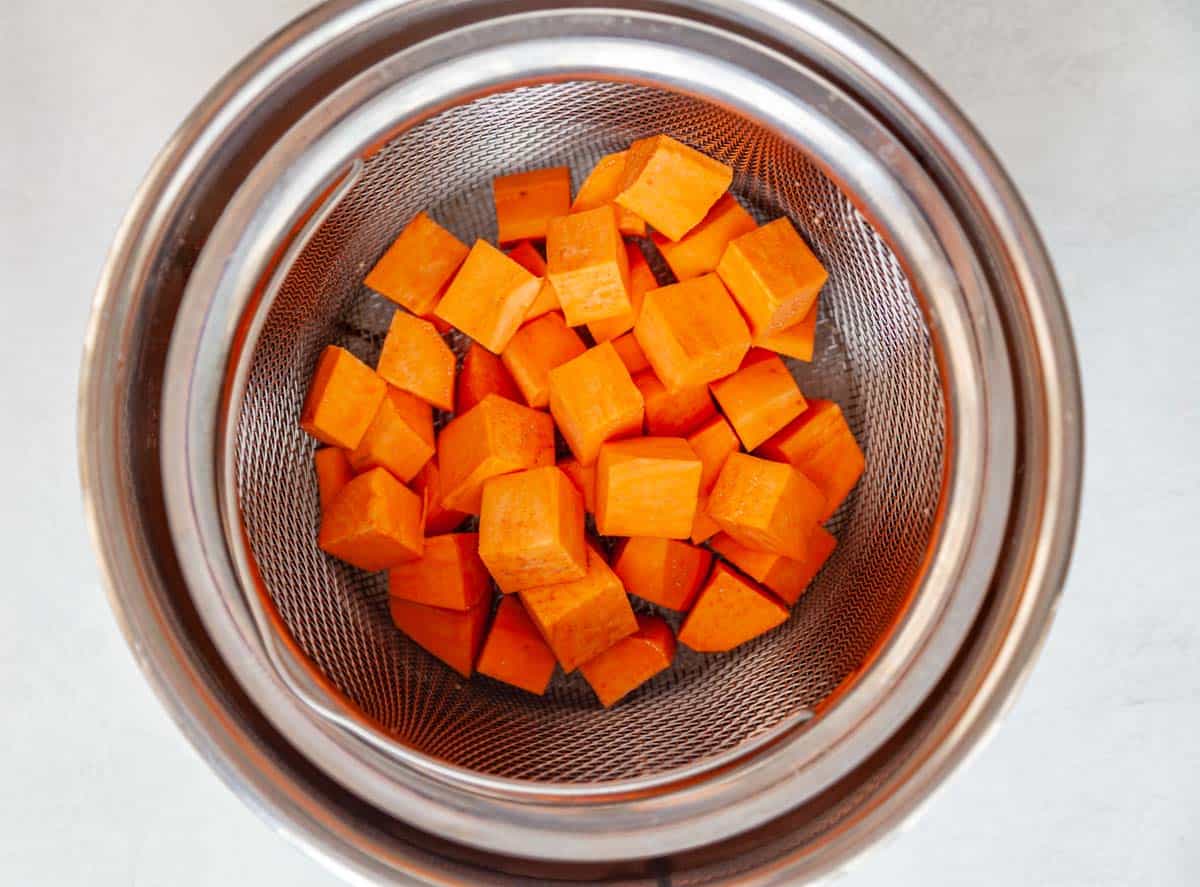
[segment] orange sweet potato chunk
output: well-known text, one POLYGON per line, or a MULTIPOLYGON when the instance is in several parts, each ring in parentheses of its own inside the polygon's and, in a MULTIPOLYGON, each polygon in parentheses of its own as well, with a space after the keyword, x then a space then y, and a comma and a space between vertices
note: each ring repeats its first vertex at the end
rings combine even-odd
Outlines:
POLYGON ((603 536, 645 536, 684 539, 690 536, 698 500, 702 464, 682 438, 648 438, 606 442, 600 449, 596 474, 596 526, 603 536))
POLYGON ((551 370, 584 353, 588 349, 576 332, 566 325, 561 314, 553 312, 525 324, 513 337, 501 356, 503 364, 517 384, 525 401, 530 407, 543 408, 549 405, 549 378, 551 370))
POLYGON ((570 170, 566 167, 552 167, 498 177, 493 180, 493 193, 498 231, 498 240, 502 243, 511 243, 522 239, 541 240, 546 238, 548 220, 568 214, 570 206, 570 170))
POLYGON ((301 414, 300 425, 304 431, 322 443, 350 450, 357 446, 370 424, 387 390, 387 385, 377 374, 347 351, 332 345, 326 347, 319 359, 301 414))
POLYGON ((392 621, 397 628, 425 650, 447 664, 465 678, 470 678, 484 635, 491 602, 486 596, 468 610, 452 610, 415 602, 391 596, 389 604, 392 621))
POLYGON ((441 474, 442 501, 445 507, 470 513, 479 513, 484 482, 493 477, 542 465, 554 465, 554 439, 553 420, 546 414, 495 395, 489 395, 469 411, 455 418, 442 429, 437 441, 438 461, 441 474))
POLYGON ((608 566, 601 555, 586 545, 587 573, 577 580, 523 590, 520 596, 528 614, 552 650, 564 671, 569 672, 637 630, 637 621, 621 582, 608 566))
POLYGON ((736 305, 717 276, 709 274, 694 279, 660 288, 647 293, 634 330, 638 342, 659 379, 671 390, 708 384, 736 371, 750 346, 749 331, 736 305))
POLYGON ((477 240, 435 310, 435 315, 458 329, 495 354, 501 353, 524 320, 541 287, 541 280, 484 240, 477 240))
POLYGON ((478 533, 461 533, 426 537, 422 555, 419 559, 391 568, 388 578, 388 589, 391 596, 452 610, 468 610, 490 594, 491 586, 490 577, 478 554, 478 533))
POLYGON ((453 353, 432 323, 403 311, 398 311, 393 315, 376 370, 383 379, 396 388, 408 392, 440 409, 453 410, 455 370, 456 361, 453 353))
POLYGON ((563 472, 551 465, 489 479, 484 485, 480 518, 479 554, 502 591, 506 593, 582 578, 586 572, 584 532, 584 508, 582 496, 563 472))
POLYGON ((725 193, 712 207, 702 221, 681 239, 674 241, 656 233, 653 239, 660 252, 677 279, 682 281, 715 271, 729 242, 739 236, 754 230, 757 226, 753 219, 731 194, 725 193))
POLYGON ((725 534, 718 534, 709 543, 714 550, 752 578, 761 583, 790 605, 794 605, 830 556, 836 546, 836 539, 823 527, 817 525, 808 541, 806 558, 800 561, 769 553, 755 551, 740 544, 725 534))
POLYGON ((419 212, 409 223, 364 279, 366 285, 415 314, 422 316, 429 314, 468 254, 467 246, 423 212, 419 212))
POLYGON ((703 220, 708 211, 729 188, 733 175, 731 167, 713 159, 667 135, 660 135, 635 141, 628 150, 621 188, 615 200, 618 205, 634 213, 670 239, 677 241, 703 220))
POLYGON ((831 401, 814 399, 802 415, 759 448, 760 455, 789 464, 799 470, 821 490, 825 499, 825 507, 821 513, 821 521, 828 519, 847 497, 865 470, 865 457, 847 423, 839 406, 831 401))
POLYGON ((464 356, 463 363, 456 380, 455 412, 460 415, 468 411, 491 393, 515 402, 522 401, 522 395, 499 357, 473 341, 464 356))
POLYGON ((816 325, 819 304, 815 303, 802 320, 776 333, 752 337, 753 346, 763 348, 802 361, 811 362, 814 354, 816 325))
POLYGON ((739 543, 755 550, 774 553, 797 560, 806 559, 808 538, 819 522, 825 506, 825 500, 819 489, 799 471, 784 463, 774 462, 741 453, 734 453, 728 457, 709 498, 708 515, 728 534, 739 543))
POLYGON ((537 296, 526 313, 524 320, 527 323, 549 312, 559 310, 560 306, 556 291, 545 275, 547 268, 545 260, 529 240, 523 240, 507 251, 507 255, 531 273, 543 280, 537 296))
POLYGON ((425 533, 427 537, 450 533, 457 529, 468 516, 467 513, 444 507, 442 499, 441 476, 436 457, 427 462, 425 466, 412 482, 412 489, 424 497, 425 507, 425 533))
POLYGON ((828 275, 824 268, 785 216, 755 230, 731 240, 716 270, 749 321, 750 329, 755 336, 775 334, 801 321, 813 307, 828 275))
POLYGON ((707 385, 681 387, 669 392, 651 369, 639 374, 633 381, 641 393, 645 404, 645 422, 648 435, 674 437, 687 435, 717 415, 715 407, 707 385))
POLYGON ((676 646, 675 638, 668 624, 659 617, 636 615, 638 630, 578 667, 604 707, 610 707, 657 674, 670 667, 674 657, 676 646))
POLYGON ((629 292, 629 267, 626 247, 617 228, 615 212, 611 206, 605 205, 595 209, 550 220, 547 233, 547 275, 556 292, 568 325, 575 326, 624 314, 633 310, 629 292))
POLYGON ((708 511, 709 495, 701 495, 698 502, 690 537, 692 542, 697 545, 705 542, 721 530, 720 526, 709 516, 708 511))
POLYGON ((631 537, 622 542, 613 561, 613 569, 622 581, 627 592, 668 609, 685 612, 690 608, 698 591, 708 574, 713 558, 708 551, 678 540, 650 537, 631 537))
POLYGON ((583 466, 577 459, 567 459, 558 462, 558 466, 572 482, 583 498, 586 513, 594 513, 595 507, 595 466, 583 466))
POLYGON ((518 596, 509 594, 501 600, 476 665, 478 672, 537 695, 544 695, 557 663, 555 656, 526 612, 518 596))
MULTIPOLYGON (((606 155, 599 160, 580 187, 571 206, 571 213, 589 210, 607 204, 612 204, 622 185, 627 155, 626 150, 606 155)), ((622 234, 628 236, 646 236, 646 222, 630 211, 615 205, 618 227, 622 234)))
POLYGON ((700 492, 705 498, 710 493, 728 457, 740 449, 738 438, 726 420, 720 416, 715 416, 687 437, 687 442, 701 461, 702 465, 700 492))
POLYGON ((752 580, 737 573, 725 564, 717 563, 680 630, 678 640, 697 652, 726 652, 764 633, 786 621, 790 611, 785 605, 752 580))
POLYGON ((752 350, 737 373, 711 384, 711 391, 745 448, 751 450, 763 443, 804 411, 806 402, 795 380, 781 358, 774 354, 760 350, 752 350))
POLYGON ((629 268, 629 295, 631 309, 606 319, 591 322, 587 325, 589 332, 597 343, 613 340, 617 337, 633 329, 642 306, 645 294, 658 287, 658 283, 639 246, 635 243, 630 243, 626 245, 629 268))
POLYGON ((550 411, 563 437, 580 463, 585 466, 595 464, 601 445, 606 441, 641 433, 645 406, 642 397, 611 343, 602 343, 550 372, 550 411))
POLYGON ((320 506, 323 510, 354 476, 354 472, 347 457, 346 451, 337 447, 324 447, 314 452, 314 464, 316 473, 320 506))
POLYGON ((376 467, 384 467, 404 483, 411 481, 432 457, 435 451, 432 410, 429 404, 404 391, 390 388, 380 405, 371 424, 358 445, 348 456, 350 464, 357 473, 376 467))
POLYGON ((610 340, 612 345, 618 356, 625 365, 631 376, 635 376, 642 371, 649 369, 649 363, 645 355, 632 332, 629 332, 610 340))
POLYGON ((383 570, 420 557, 423 550, 423 503, 420 497, 408 489, 383 468, 375 468, 349 481, 324 511, 318 536, 318 546, 329 554, 363 570, 372 571, 383 570))

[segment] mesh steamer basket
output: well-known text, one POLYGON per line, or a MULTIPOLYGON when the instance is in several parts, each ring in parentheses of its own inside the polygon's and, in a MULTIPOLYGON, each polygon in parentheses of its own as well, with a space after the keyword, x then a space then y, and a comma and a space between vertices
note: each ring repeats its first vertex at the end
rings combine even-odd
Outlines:
POLYGON ((891 49, 850 20, 816 3, 631 1, 604 8, 512 0, 328 3, 273 37, 210 93, 159 158, 121 231, 100 287, 84 359, 80 458, 89 511, 116 612, 144 669, 183 729, 233 788, 286 833, 349 876, 420 883, 498 883, 584 879, 653 884, 795 881, 836 867, 914 808, 973 745, 1009 699, 1047 627, 1073 539, 1081 466, 1080 397, 1068 326, 1048 261, 1018 198, 985 147, 939 92, 891 49), (578 679, 561 679, 539 700, 483 679, 463 682, 390 629, 383 584, 323 557, 314 546, 317 511, 310 442, 297 430, 298 411, 320 347, 335 341, 373 359, 392 308, 361 286, 363 275, 415 210, 426 208, 465 240, 493 234, 488 183, 497 173, 565 162, 578 180, 599 155, 652 132, 668 132, 733 165, 735 193, 761 220, 787 213, 828 266, 814 363, 794 368, 804 391, 841 402, 867 454, 869 470, 834 522, 840 548, 786 626, 724 658, 681 655, 676 667, 611 712, 599 711, 578 679))

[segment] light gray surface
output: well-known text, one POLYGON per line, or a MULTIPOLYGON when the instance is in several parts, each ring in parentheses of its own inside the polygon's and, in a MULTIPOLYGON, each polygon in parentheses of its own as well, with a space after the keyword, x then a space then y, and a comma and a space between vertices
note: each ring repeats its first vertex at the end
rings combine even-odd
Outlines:
MULTIPOLYGON (((917 822, 855 865, 838 883, 850 885, 1185 885, 1200 881, 1200 840, 1194 831, 1200 784, 1200 396, 1200 8, 1196 2, 981 2, 853 0, 845 5, 888 36, 937 78, 982 129, 1027 197, 1056 261, 1078 336, 1088 417, 1087 482, 1076 562, 1046 649, 1023 695, 989 744, 933 799, 917 822)), ((219 885, 251 883, 328 884, 332 880, 243 807, 182 739, 140 677, 107 609, 83 527, 73 452, 75 374, 90 297, 107 245, 151 157, 206 88, 257 41, 307 5, 299 0, 218 0, 185 6, 114 0, 101 4, 0 0, 0 269, 3 273, 0 413, 5 423, 1 544, 9 588, 0 620, 0 884, 219 885)))

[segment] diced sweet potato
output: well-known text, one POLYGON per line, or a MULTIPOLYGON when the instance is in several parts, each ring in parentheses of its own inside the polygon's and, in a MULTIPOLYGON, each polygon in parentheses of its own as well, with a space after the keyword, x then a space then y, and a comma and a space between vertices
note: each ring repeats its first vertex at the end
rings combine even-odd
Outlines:
POLYGON ((558 466, 570 479, 583 498, 586 513, 594 513, 595 507, 595 465, 584 467, 577 459, 567 459, 558 462, 558 466))
POLYGON ((649 369, 649 363, 645 355, 632 332, 629 332, 610 340, 613 347, 631 375, 635 376, 642 371, 649 369))
POLYGON ((393 624, 402 632, 426 651, 444 662, 465 678, 470 678, 483 639, 491 604, 490 598, 484 597, 474 606, 466 610, 453 610, 431 606, 391 596, 389 604, 393 624))
POLYGON ((749 353, 741 368, 734 374, 711 384, 712 393, 746 449, 753 450, 802 413, 806 406, 806 402, 795 380, 780 357, 772 353, 756 349, 749 353))
POLYGON ((734 453, 728 457, 709 498, 708 514, 723 530, 740 543, 755 550, 771 552, 802 561, 807 557, 807 539, 818 524, 826 502, 819 489, 801 473, 785 463, 774 462, 741 453, 734 453))
POLYGON ((656 436, 678 437, 687 435, 717 415, 715 407, 707 385, 681 387, 669 392, 652 370, 645 370, 633 379, 634 383, 641 393, 645 404, 645 423, 648 434, 656 436))
POLYGON ((425 536, 432 536, 450 533, 457 529, 469 515, 464 512, 446 508, 442 500, 441 474, 436 457, 429 460, 421 471, 412 482, 412 489, 424 497, 425 507, 425 536))
POLYGON ((556 291, 546 277, 546 262, 529 240, 523 240, 506 252, 507 255, 535 276, 542 278, 542 283, 537 296, 525 315, 524 322, 527 323, 552 311, 561 310, 556 291))
POLYGON ((776 333, 753 337, 752 342, 753 346, 762 348, 803 361, 812 362, 815 344, 815 331, 819 305, 815 301, 813 306, 802 320, 776 333))
POLYGON ((537 695, 543 695, 549 684, 557 662, 553 652, 529 617, 517 595, 508 595, 501 600, 476 665, 478 672, 537 695))
POLYGON ((392 568, 389 572, 388 588, 390 596, 453 610, 467 610, 490 595, 491 587, 490 577, 478 554, 478 533, 461 533, 426 537, 422 556, 418 559, 392 568))
POLYGON ((489 478, 542 465, 554 465, 553 420, 546 414, 495 395, 489 395, 472 409, 454 419, 442 429, 437 442, 439 468, 441 473, 442 500, 445 507, 470 513, 479 513, 483 484, 489 478))
POLYGON ((634 213, 672 240, 679 240, 704 219, 708 211, 728 189, 732 181, 732 168, 709 157, 669 136, 660 135, 635 141, 628 151, 621 189, 615 199, 618 205, 634 213))
POLYGON ((799 470, 821 490, 826 505, 819 516, 822 521, 827 520, 843 502, 857 483, 865 468, 865 458, 838 405, 832 401, 813 399, 803 414, 760 447, 758 453, 768 458, 787 463, 799 470))
POLYGON ((690 535, 697 504, 702 465, 685 440, 678 438, 640 438, 606 443, 601 447, 597 467, 595 520, 601 535, 616 536, 645 536, 684 539, 690 535))
POLYGON ((553 311, 524 325, 513 337, 501 356, 502 362, 516 383, 528 405, 535 408, 543 408, 549 405, 549 378, 551 370, 584 353, 588 349, 576 332, 566 325, 561 314, 553 311))
POLYGON ((346 451, 338 447, 324 447, 314 452, 314 463, 317 479, 319 503, 323 510, 341 490, 355 475, 347 457, 346 451))
POLYGON ((650 537, 631 537, 622 542, 613 561, 613 569, 622 581, 627 592, 668 609, 685 612, 689 609, 710 568, 712 557, 708 551, 678 540, 650 537))
POLYGON ((700 493, 706 497, 711 491, 728 456, 740 450, 738 439, 733 430, 725 419, 719 416, 715 416, 686 438, 688 443, 703 464, 700 485, 700 493))
POLYGON ((430 313, 469 252, 467 246, 423 212, 419 212, 409 223, 364 279, 365 284, 413 313, 422 317, 430 313))
POLYGON ((495 354, 501 353, 524 320, 540 290, 542 281, 513 260, 483 240, 477 240, 437 306, 434 313, 495 354))
POLYGON ((407 392, 391 388, 381 403, 371 424, 358 445, 349 455, 349 462, 356 472, 360 472, 377 467, 384 467, 406 484, 415 477, 435 453, 435 445, 432 410, 428 403, 407 392))
POLYGON ((358 476, 349 482, 324 510, 318 537, 318 546, 327 553, 363 570, 372 571, 383 570, 420 557, 423 550, 423 504, 421 497, 409 490, 384 469, 376 468, 358 476))
POLYGON ((577 459, 586 467, 594 464, 602 443, 608 440, 639 434, 642 428, 644 411, 643 399, 611 343, 602 343, 550 372, 550 410, 561 433, 577 459))
POLYGON ((569 672, 637 630, 637 621, 620 581, 597 552, 586 545, 587 572, 581 579, 523 590, 520 596, 528 614, 554 653, 564 671, 569 672))
POLYGON ((708 274, 694 279, 654 290, 647 294, 634 331, 638 342, 659 379, 671 390, 703 385, 735 372, 750 346, 749 331, 736 305, 716 275, 708 274))
POLYGON ((795 604, 836 547, 836 539, 823 527, 817 526, 809 537, 806 557, 802 562, 774 554, 755 551, 740 544, 725 534, 718 534, 709 542, 712 548, 745 573, 768 588, 789 605, 795 604))
POLYGON ((690 536, 692 542, 697 545, 703 543, 720 531, 720 526, 708 515, 708 507, 709 495, 701 495, 699 498, 690 536))
POLYGON ((802 320, 812 308, 827 277, 827 272, 787 218, 783 217, 732 240, 721 258, 717 271, 747 318, 753 335, 762 336, 777 333, 802 320))
POLYGON ((522 399, 522 395, 499 357, 472 341, 465 355, 456 383, 455 412, 460 415, 468 411, 481 401, 490 393, 519 403, 522 399))
POLYGON ((712 207, 702 221, 676 242, 656 233, 653 240, 677 279, 682 281, 715 271, 727 245, 731 240, 756 228, 756 223, 731 194, 725 193, 712 207))
POLYGON ((502 591, 509 592, 581 578, 586 572, 584 533, 584 509, 582 496, 562 471, 553 465, 490 479, 484 486, 480 519, 480 556, 502 591))
MULTIPOLYGON (((580 187, 571 206, 572 213, 593 209, 604 204, 612 204, 622 185, 627 154, 626 150, 606 155, 599 160, 580 187)), ((646 236, 646 223, 635 214, 614 204, 619 231, 625 236, 646 236)))
POLYGON ((668 668, 673 661, 676 645, 675 638, 668 624, 659 617, 638 615, 636 620, 639 629, 578 667, 604 707, 610 707, 654 676, 668 668))
POLYGON ((632 311, 632 304, 629 295, 629 270, 627 250, 616 226, 616 218, 612 206, 605 205, 595 209, 550 220, 547 241, 548 278, 554 287, 568 325, 575 326, 620 315, 632 311))
POLYGON ((404 311, 397 311, 393 316, 379 359, 377 371, 383 379, 396 388, 408 392, 440 409, 453 410, 455 369, 456 361, 452 351, 431 323, 404 311))
POLYGON ((786 606, 752 580, 740 575, 725 564, 719 563, 714 566, 710 578, 700 593, 694 606, 681 627, 678 640, 698 652, 726 652, 785 622, 790 612, 786 606))
POLYGON ((302 410, 300 422, 302 430, 323 443, 349 450, 356 447, 365 433, 386 393, 387 385, 376 373, 344 349, 332 345, 325 348, 320 357, 302 410))
POLYGON ((568 214, 570 206, 570 170, 566 167, 554 167, 497 177, 492 181, 499 242, 508 243, 524 239, 541 240, 546 238, 548 220, 568 214))
POLYGON ((587 325, 589 332, 597 343, 613 340, 617 337, 633 329, 646 293, 658 287, 658 283, 639 246, 633 242, 626 245, 629 268, 629 294, 631 309, 603 320, 592 321, 587 325))

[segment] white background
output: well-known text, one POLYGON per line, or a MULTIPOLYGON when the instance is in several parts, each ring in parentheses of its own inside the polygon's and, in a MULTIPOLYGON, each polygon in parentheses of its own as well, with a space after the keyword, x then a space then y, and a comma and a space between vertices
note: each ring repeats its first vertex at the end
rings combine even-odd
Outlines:
MULTIPOLYGON (((1200 883, 1200 271, 1200 1, 908 0, 853 0, 847 5, 932 73, 984 132, 1023 191, 1050 246, 1071 309, 1084 373, 1088 443, 1084 508, 1074 566, 1048 645, 1023 694, 987 747, 934 798, 917 822, 860 861, 839 882, 848 885, 1192 885, 1200 883)), ((307 5, 303 0, 212 0, 189 4, 138 0, 0 0, 0 424, 0 562, 6 591, 0 609, 0 885, 329 885, 331 878, 243 807, 185 742, 145 685, 108 610, 83 526, 75 457, 75 392, 80 346, 94 283, 116 226, 153 155, 208 86, 257 42, 307 5)))

